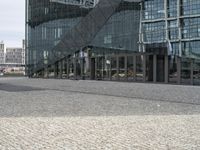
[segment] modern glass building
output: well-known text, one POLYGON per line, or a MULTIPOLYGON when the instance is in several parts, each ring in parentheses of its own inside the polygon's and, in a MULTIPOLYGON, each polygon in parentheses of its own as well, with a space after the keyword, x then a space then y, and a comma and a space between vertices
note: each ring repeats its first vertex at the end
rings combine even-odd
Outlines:
POLYGON ((200 0, 103 0, 26 0, 26 26, 27 74, 31 77, 48 77, 82 79, 107 80, 139 81, 146 82, 157 82, 185 84, 200 84, 200 0))

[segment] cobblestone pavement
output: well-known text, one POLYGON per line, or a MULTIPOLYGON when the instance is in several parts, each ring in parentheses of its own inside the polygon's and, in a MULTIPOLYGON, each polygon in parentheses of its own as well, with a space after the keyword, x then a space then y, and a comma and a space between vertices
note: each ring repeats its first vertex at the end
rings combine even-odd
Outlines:
POLYGON ((7 78, 0 78, 0 150, 50 150, 48 149, 57 150, 94 150, 98 149, 117 150, 152 150, 200 150, 200 87, 153 84, 130 83, 114 82, 92 81, 78 81, 47 79, 8 78, 7 78))

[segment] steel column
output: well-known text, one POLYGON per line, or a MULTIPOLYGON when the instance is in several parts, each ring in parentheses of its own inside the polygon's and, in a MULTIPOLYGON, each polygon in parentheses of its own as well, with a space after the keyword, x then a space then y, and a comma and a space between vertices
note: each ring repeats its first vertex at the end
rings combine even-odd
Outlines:
POLYGON ((177 84, 181 84, 181 58, 179 57, 177 57, 177 84))
POLYGON ((128 69, 127 65, 128 61, 127 63, 128 58, 127 57, 129 56, 125 55, 125 61, 124 59, 125 63, 125 77, 127 82, 128 78, 128 69))
POLYGON ((142 60, 143 64, 143 82, 146 82, 146 56, 147 55, 143 54, 143 62, 142 60))
POLYGON ((116 57, 116 62, 117 64, 116 63, 117 71, 117 80, 119 80, 119 56, 116 57))
POLYGON ((191 85, 195 84, 194 83, 194 77, 193 79, 194 72, 194 68, 193 67, 194 63, 192 59, 191 60, 191 66, 190 66, 191 68, 190 72, 191 70, 190 79, 191 77, 190 81, 191 79, 191 85))
POLYGON ((165 76, 164 74, 165 79, 165 83, 168 83, 169 81, 169 60, 168 55, 166 55, 164 56, 164 60, 165 64, 164 62, 165 68, 165 73, 164 71, 165 76))
POLYGON ((153 82, 156 83, 157 81, 157 55, 154 54, 153 57, 153 82))
POLYGON ((133 73, 134 81, 136 81, 136 74, 137 68, 136 70, 137 57, 135 54, 133 57, 133 69, 134 75, 133 73))
POLYGON ((76 62, 77 62, 76 58, 73 58, 73 62, 74 66, 73 64, 74 70, 74 78, 76 81, 77 77, 77 71, 76 64, 77 66, 76 62))

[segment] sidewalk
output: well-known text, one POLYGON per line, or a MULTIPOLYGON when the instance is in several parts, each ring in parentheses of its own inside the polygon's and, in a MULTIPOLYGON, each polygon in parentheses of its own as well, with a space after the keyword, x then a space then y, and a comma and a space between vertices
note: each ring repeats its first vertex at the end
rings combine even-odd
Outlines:
POLYGON ((173 149, 177 150, 200 149, 200 87, 185 86, 150 84, 109 82, 93 81, 48 80, 20 78, 0 78, 0 149, 4 150, 19 149, 53 149, 51 150, 60 149, 81 149, 85 150, 96 149, 136 149, 140 150, 147 149, 173 149))

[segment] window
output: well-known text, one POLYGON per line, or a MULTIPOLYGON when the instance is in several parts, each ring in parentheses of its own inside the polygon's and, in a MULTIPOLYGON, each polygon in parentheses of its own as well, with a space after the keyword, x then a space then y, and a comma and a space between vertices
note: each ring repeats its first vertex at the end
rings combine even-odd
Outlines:
POLYGON ((143 27, 144 27, 144 41, 147 42, 153 43, 154 42, 162 42, 164 41, 166 36, 165 29, 165 22, 161 21, 163 22, 147 23, 145 23, 143 27))
POLYGON ((198 0, 181 0, 181 9, 182 15, 192 15, 199 14, 200 12, 200 1, 198 0))
POLYGON ((111 44, 112 42, 112 36, 110 35, 106 35, 104 38, 104 44, 111 44))
POLYGON ((167 7, 168 13, 168 17, 176 17, 177 15, 177 0, 167 0, 167 7))
POLYGON ((144 4, 144 19, 147 20, 151 20, 155 19, 164 18, 164 0, 147 0, 149 1, 145 1, 144 4))
POLYGON ((169 39, 172 40, 174 40, 178 38, 178 33, 179 35, 178 28, 177 20, 174 21, 170 21, 169 20, 168 25, 169 39))
POLYGON ((199 38, 200 36, 200 18, 188 18, 184 19, 180 22, 182 22, 182 36, 184 39, 191 38, 199 38))

